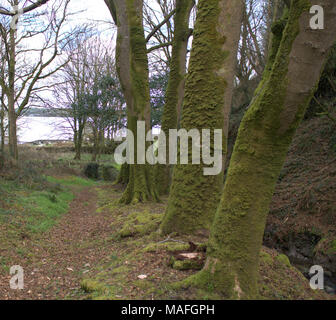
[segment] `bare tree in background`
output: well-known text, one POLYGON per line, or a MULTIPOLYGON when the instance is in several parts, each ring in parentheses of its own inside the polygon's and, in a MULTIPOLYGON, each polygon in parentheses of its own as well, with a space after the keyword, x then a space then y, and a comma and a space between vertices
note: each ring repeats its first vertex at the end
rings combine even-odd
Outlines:
POLYGON ((5 94, 4 101, 5 108, 8 113, 9 127, 9 148, 10 156, 16 160, 18 159, 17 120, 32 104, 40 100, 40 93, 51 88, 45 80, 52 75, 61 69, 67 63, 58 59, 62 55, 62 51, 72 37, 76 36, 79 30, 71 30, 69 26, 65 27, 66 21, 69 16, 68 7, 70 0, 52 1, 45 0, 37 1, 35 3, 25 6, 26 2, 17 0, 7 0, 0 10, 0 37, 1 41, 5 47, 5 54, 2 65, 6 70, 0 80, 0 86, 5 94))
POLYGON ((88 62, 88 53, 85 46, 82 43, 84 39, 78 37, 75 41, 69 43, 66 51, 68 63, 63 67, 62 71, 57 76, 57 80, 58 84, 53 88, 53 96, 56 101, 51 102, 52 108, 59 108, 61 105, 63 110, 62 114, 66 119, 66 121, 70 126, 73 132, 73 138, 75 149, 75 160, 81 160, 81 151, 84 131, 87 120, 87 116, 82 101, 87 89, 88 83, 88 71, 89 67, 88 62))
POLYGON ((160 73, 165 72, 169 66, 172 55, 171 47, 172 48, 174 32, 174 21, 173 21, 175 13, 175 0, 156 0, 156 6, 154 7, 152 3, 148 0, 144 1, 144 21, 145 31, 147 34, 146 40, 148 48, 149 58, 149 66, 152 71, 160 73))
MULTIPOLYGON (((6 133, 7 126, 5 122, 6 111, 5 106, 5 93, 2 87, 0 85, 0 132, 1 136, 0 137, 1 141, 0 154, 1 159, 0 160, 0 168, 3 164, 5 147, 5 143, 6 133)), ((4 45, 1 41, 0 44, 0 60, 4 62, 5 54, 5 49, 4 45)), ((3 64, 0 68, 0 77, 3 78, 5 77, 5 68, 3 64)))
POLYGON ((93 147, 92 160, 95 161, 99 158, 106 141, 115 134, 117 130, 122 128, 126 116, 125 112, 124 99, 116 69, 113 50, 97 40, 90 48, 89 53, 89 62, 90 68, 89 72, 90 78, 90 86, 84 98, 87 106, 87 119, 92 133, 93 141, 93 147))
POLYGON ((246 0, 243 21, 241 29, 241 35, 239 47, 236 74, 236 82, 233 106, 237 108, 247 107, 251 100, 258 83, 261 79, 269 54, 269 43, 271 40, 271 27, 274 20, 282 11, 282 7, 283 1, 277 0, 268 1, 264 0, 246 0))
POLYGON ((105 137, 108 141, 117 131, 123 127, 125 115, 124 108, 124 101, 116 72, 113 50, 102 43, 98 36, 91 36, 87 37, 84 35, 68 45, 66 52, 69 62, 57 76, 57 84, 54 89, 54 97, 56 101, 51 102, 53 107, 58 108, 61 104, 63 107, 61 113, 66 119, 73 132, 75 151, 75 159, 80 160, 84 136, 86 128, 90 128, 93 138, 93 160, 95 161, 100 154, 105 143, 105 137))

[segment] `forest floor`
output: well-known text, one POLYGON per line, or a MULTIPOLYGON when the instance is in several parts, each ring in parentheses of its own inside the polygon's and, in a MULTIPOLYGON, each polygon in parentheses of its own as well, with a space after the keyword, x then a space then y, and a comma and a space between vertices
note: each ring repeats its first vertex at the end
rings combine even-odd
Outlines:
MULTIPOLYGON (((158 204, 150 203, 125 206, 119 205, 118 200, 123 192, 119 187, 111 184, 99 183, 72 176, 49 178, 53 183, 57 182, 61 187, 52 198, 49 194, 44 194, 44 200, 34 197, 26 190, 18 191, 17 196, 32 200, 29 204, 34 203, 34 210, 24 210, 19 214, 19 208, 0 224, 0 299, 162 299, 202 299, 221 298, 186 288, 182 288, 174 283, 186 278, 198 270, 183 270, 183 265, 176 264, 172 267, 172 257, 181 252, 196 252, 202 262, 204 258, 204 244, 206 239, 187 239, 173 235, 169 238, 162 237, 157 231, 165 209, 166 199, 158 204), (13 265, 20 265, 24 270, 24 290, 10 290, 9 285, 10 277, 9 268, 13 265), (63 209, 53 216, 48 216, 47 212, 54 212, 56 207, 63 209), (191 250, 189 241, 196 245, 191 250)), ((294 267, 289 263, 288 258, 274 250, 263 248, 260 267, 260 299, 331 299, 336 298, 321 291, 314 291, 310 288, 308 280, 294 267)), ((30 208, 26 203, 25 209, 30 208)))
MULTIPOLYGON (((206 239, 181 237, 173 234, 168 238, 160 235, 158 229, 166 207, 167 199, 163 198, 160 203, 148 203, 124 206, 118 203, 123 191, 121 187, 105 182, 98 182, 82 178, 81 174, 92 156, 85 154, 82 161, 73 161, 73 154, 68 152, 49 153, 44 150, 30 148, 21 151, 26 156, 20 172, 0 171, 0 276, 0 299, 200 299, 225 298, 178 285, 180 281, 195 273, 202 266, 205 256, 206 239), (24 270, 24 290, 10 290, 10 267, 19 264, 24 270), (176 260, 180 252, 195 254, 197 262, 189 266, 176 260)), ((336 295, 312 290, 307 279, 309 268, 313 265, 320 265, 324 267, 326 284, 332 293, 336 293, 336 160, 336 126, 325 118, 315 118, 303 122, 295 137, 279 180, 273 199, 265 233, 264 244, 260 257, 260 299, 336 299, 336 295)), ((110 155, 104 155, 100 161, 104 165, 115 165, 110 155)))
POLYGON ((326 278, 326 284, 331 292, 336 293, 336 123, 332 123, 328 118, 317 117, 303 122, 296 135, 290 149, 276 188, 268 217, 267 225, 264 240, 264 244, 286 254, 290 258, 291 262, 298 266, 305 274, 309 273, 309 268, 313 265, 319 265, 323 266, 326 278))

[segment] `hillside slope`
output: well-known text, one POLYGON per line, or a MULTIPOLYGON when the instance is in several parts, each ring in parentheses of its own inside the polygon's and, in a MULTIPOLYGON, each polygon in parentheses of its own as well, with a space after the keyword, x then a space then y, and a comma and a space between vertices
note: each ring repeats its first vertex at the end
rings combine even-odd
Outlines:
POLYGON ((296 264, 305 274, 312 265, 321 265, 326 272, 327 280, 330 286, 329 291, 335 293, 336 275, 336 124, 327 118, 314 118, 303 122, 296 135, 288 154, 286 162, 281 173, 272 203, 265 233, 264 244, 269 247, 279 250, 288 255, 292 263, 296 264))

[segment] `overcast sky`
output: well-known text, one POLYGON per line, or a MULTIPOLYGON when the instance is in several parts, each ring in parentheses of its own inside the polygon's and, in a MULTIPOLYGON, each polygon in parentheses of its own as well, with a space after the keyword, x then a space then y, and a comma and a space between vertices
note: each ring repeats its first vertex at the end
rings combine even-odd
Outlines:
POLYGON ((81 22, 80 20, 84 21, 93 20, 97 20, 112 21, 111 15, 104 1, 105 0, 72 0, 71 3, 71 9, 72 11, 76 11, 85 10, 85 12, 81 13, 78 20, 79 24, 81 22))

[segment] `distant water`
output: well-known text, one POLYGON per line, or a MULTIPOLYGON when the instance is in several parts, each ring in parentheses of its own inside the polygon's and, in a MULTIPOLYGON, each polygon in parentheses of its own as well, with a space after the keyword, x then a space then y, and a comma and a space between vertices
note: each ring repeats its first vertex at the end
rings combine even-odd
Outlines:
MULTIPOLYGON (((23 117, 18 119, 18 139, 19 143, 24 143, 31 142, 39 140, 73 140, 73 132, 70 124, 67 119, 59 117, 23 117)), ((158 135, 160 132, 160 128, 153 128, 152 131, 154 135, 158 135)), ((125 136, 125 132, 123 130, 121 135, 125 136)))
POLYGON ((18 120, 18 137, 19 143, 33 142, 37 140, 70 140, 73 136, 71 127, 67 120, 63 118, 57 117, 23 117, 18 120))

